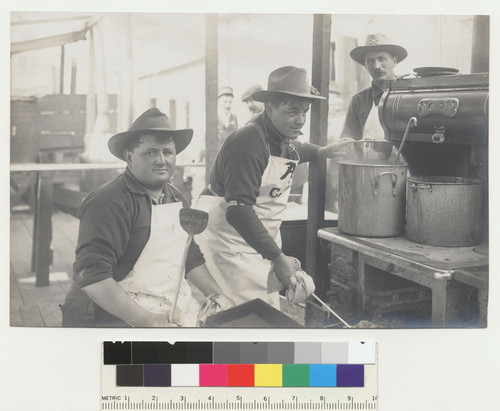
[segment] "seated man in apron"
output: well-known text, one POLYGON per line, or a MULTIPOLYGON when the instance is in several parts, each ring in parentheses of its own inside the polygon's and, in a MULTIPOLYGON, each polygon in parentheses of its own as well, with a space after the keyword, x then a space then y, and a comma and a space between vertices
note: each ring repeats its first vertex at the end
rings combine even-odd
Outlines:
POLYGON ((341 137, 349 137, 358 140, 362 139, 379 140, 384 140, 384 133, 378 117, 378 105, 381 98, 388 85, 387 81, 395 79, 394 69, 398 63, 407 57, 407 52, 402 46, 391 44, 386 36, 380 33, 367 36, 366 45, 354 48, 350 53, 351 57, 358 63, 365 67, 372 79, 371 86, 354 95, 349 105, 341 137))
POLYGON ((306 70, 290 66, 274 70, 268 78, 268 89, 254 92, 252 98, 265 104, 264 112, 255 117, 251 121, 228 136, 217 156, 210 177, 210 185, 204 190, 195 207, 209 212, 209 222, 206 230, 194 238, 204 255, 208 269, 224 293, 238 304, 258 298, 279 309, 279 296, 277 291, 268 293, 268 280, 271 267, 280 283, 286 288, 296 287, 297 261, 281 252, 280 227, 283 213, 286 208, 296 164, 338 155, 337 150, 350 140, 341 140, 330 146, 320 147, 312 144, 296 142, 312 100, 325 99, 308 83, 306 70))
MULTIPOLYGON (((179 223, 179 210, 187 205, 180 192, 169 183, 175 167, 176 155, 186 148, 194 132, 190 129, 174 130, 167 116, 155 108, 146 111, 124 132, 115 135, 107 142, 111 153, 128 164, 123 174, 94 190, 81 205, 79 212, 80 222, 74 269, 74 282, 62 307, 63 315, 63 326, 92 326, 109 327, 132 326, 144 327, 183 326, 196 326, 199 305, 191 295, 191 290, 185 278, 182 279, 173 323, 169 322, 169 316, 175 297, 183 252, 188 236, 179 223)), ((207 271, 202 253, 192 242, 190 256, 185 266, 186 276, 206 295, 219 295, 216 301, 227 308, 233 303, 223 296, 220 289, 207 271)))

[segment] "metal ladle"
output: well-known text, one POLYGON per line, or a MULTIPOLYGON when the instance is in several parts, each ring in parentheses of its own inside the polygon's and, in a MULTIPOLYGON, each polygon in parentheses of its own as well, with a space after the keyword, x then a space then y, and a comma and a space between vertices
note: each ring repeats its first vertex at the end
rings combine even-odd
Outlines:
POLYGON ((182 280, 184 276, 185 265, 189 248, 192 240, 193 236, 201 233, 206 229, 208 222, 209 215, 205 211, 187 208, 182 208, 179 212, 179 219, 181 227, 188 233, 188 238, 184 250, 177 280, 175 296, 169 318, 169 320, 172 324, 174 317, 182 280))
POLYGON ((398 151, 395 159, 393 165, 397 165, 397 163, 407 138, 409 130, 411 127, 415 127, 417 124, 417 118, 412 116, 409 120, 407 125, 398 151))

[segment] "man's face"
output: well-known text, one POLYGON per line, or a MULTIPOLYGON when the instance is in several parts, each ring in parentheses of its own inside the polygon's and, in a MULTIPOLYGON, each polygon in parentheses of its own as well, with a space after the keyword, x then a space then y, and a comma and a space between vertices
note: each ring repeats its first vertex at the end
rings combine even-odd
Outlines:
POLYGON ((378 52, 369 52, 365 54, 365 66, 375 83, 382 83, 387 80, 393 80, 395 76, 394 75, 394 68, 397 64, 397 60, 392 54, 387 52, 380 51, 378 52))
POLYGON ((263 103, 250 98, 245 101, 250 112, 251 112, 254 114, 258 114, 262 112, 264 107, 264 103, 263 103))
POLYGON ((231 109, 233 100, 233 97, 229 95, 223 95, 219 98, 219 102, 220 106, 225 113, 229 113, 231 109))
POLYGON ((282 135, 290 139, 296 139, 299 135, 300 131, 306 120, 306 115, 309 110, 310 102, 308 99, 294 99, 290 98, 285 101, 280 103, 278 107, 276 107, 269 102, 267 106, 268 108, 267 112, 273 124, 282 135))
POLYGON ((173 174, 176 162, 176 150, 175 145, 171 138, 167 136, 161 136, 150 134, 143 134, 140 138, 142 142, 132 151, 125 150, 125 157, 128 166, 133 174, 146 188, 153 189, 158 189, 168 182, 173 174))

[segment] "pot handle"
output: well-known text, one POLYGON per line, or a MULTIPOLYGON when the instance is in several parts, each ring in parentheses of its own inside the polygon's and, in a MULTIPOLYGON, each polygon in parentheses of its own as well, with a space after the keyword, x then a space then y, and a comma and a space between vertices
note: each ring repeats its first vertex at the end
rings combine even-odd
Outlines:
POLYGON ((384 172, 379 174, 376 178, 376 179, 373 191, 373 195, 376 199, 377 198, 379 194, 379 187, 380 183, 379 181, 380 177, 384 176, 385 175, 391 175, 392 177, 392 196, 396 198, 396 192, 397 176, 395 173, 391 172, 384 172))
POLYGON ((409 187, 413 189, 413 190, 415 193, 417 189, 425 189, 432 193, 433 189, 431 184, 420 184, 412 182, 409 182, 409 187))

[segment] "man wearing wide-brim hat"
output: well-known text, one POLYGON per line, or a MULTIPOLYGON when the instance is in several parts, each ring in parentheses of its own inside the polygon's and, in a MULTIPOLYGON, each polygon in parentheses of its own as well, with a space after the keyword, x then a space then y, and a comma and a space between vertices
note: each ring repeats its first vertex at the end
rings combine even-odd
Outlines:
POLYGON ((209 213, 208 229, 194 238, 205 256, 208 269, 224 293, 239 304, 258 298, 279 309, 279 296, 277 290, 282 287, 291 290, 292 302, 302 302, 312 291, 310 278, 297 274, 298 270, 294 260, 281 252, 280 229, 283 213, 287 206, 288 196, 297 164, 335 156, 345 141, 324 147, 298 142, 311 102, 326 99, 309 85, 306 69, 286 65, 269 74, 267 89, 254 92, 252 98, 265 104, 265 111, 228 136, 217 156, 210 174, 209 185, 203 192, 195 206, 209 213), (269 275, 271 267, 274 275, 269 275))
MULTIPOLYGON (((166 115, 155 107, 144 112, 127 130, 111 137, 108 143, 109 151, 127 164, 126 172, 91 192, 81 205, 79 212, 80 224, 74 267, 74 282, 62 307, 63 317, 63 326, 94 326, 105 327, 136 326, 141 327, 180 326, 196 326, 199 306, 191 295, 191 290, 186 280, 182 278, 173 321, 168 320, 174 304, 183 252, 187 237, 179 222, 179 210, 188 205, 179 191, 170 184, 176 161, 176 155, 185 149, 191 141, 194 132, 190 129, 174 129, 166 115)), ((222 293, 210 276, 199 248, 193 243, 185 269, 188 277, 207 295, 222 293)), ((216 300, 223 304, 233 304, 222 296, 216 300)))
POLYGON ((394 44, 382 33, 378 33, 367 36, 365 45, 354 48, 350 54, 354 61, 365 67, 372 79, 372 83, 370 87, 360 92, 353 96, 349 105, 341 137, 350 137, 356 139, 384 139, 384 133, 378 118, 377 107, 383 93, 387 88, 389 80, 395 80, 394 69, 398 63, 407 57, 407 51, 401 46, 394 44))

